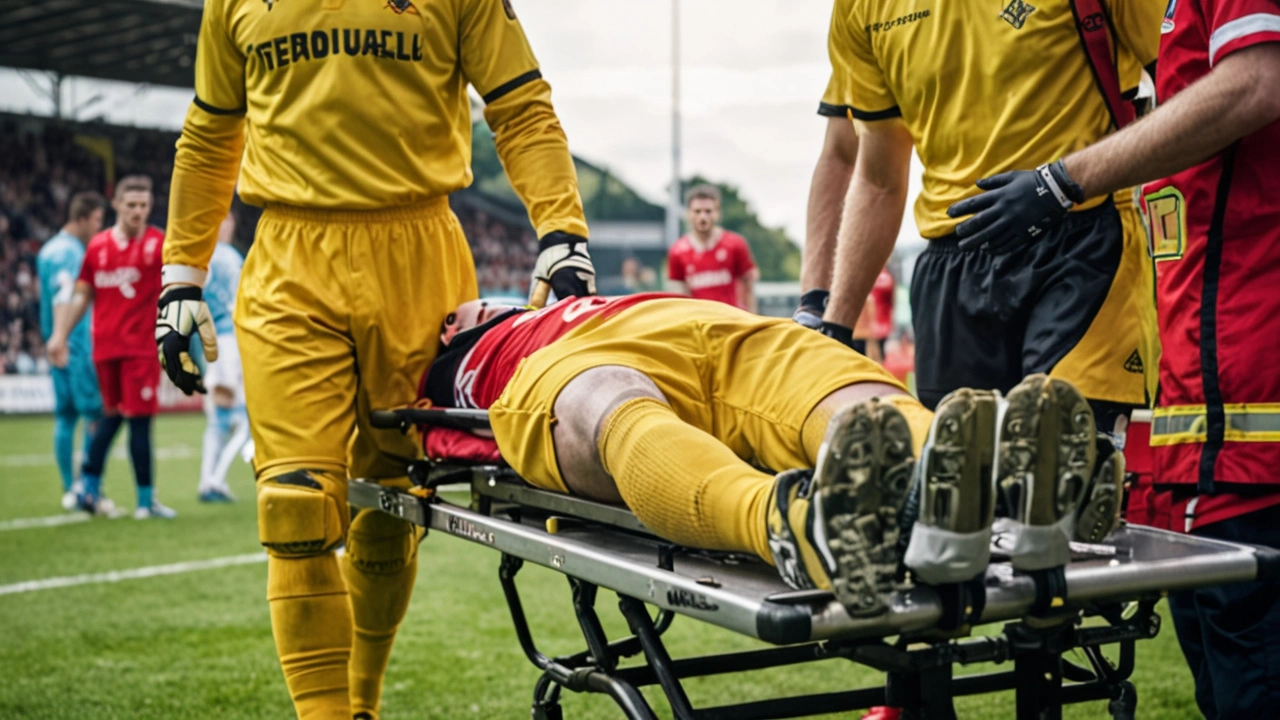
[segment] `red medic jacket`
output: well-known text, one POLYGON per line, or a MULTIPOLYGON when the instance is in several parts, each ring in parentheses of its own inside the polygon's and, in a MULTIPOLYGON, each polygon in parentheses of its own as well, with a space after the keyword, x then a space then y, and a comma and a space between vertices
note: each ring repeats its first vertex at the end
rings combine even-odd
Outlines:
MULTIPOLYGON (((1195 484, 1201 496, 1230 490, 1221 483, 1280 485, 1280 122, 1274 122, 1196 166, 1143 188, 1143 200, 1157 273, 1157 300, 1163 353, 1159 368, 1160 386, 1152 428, 1155 482, 1195 484)), ((1156 95, 1164 102, 1209 72, 1225 56, 1255 44, 1280 41, 1280 0, 1170 0, 1162 30, 1156 95)))

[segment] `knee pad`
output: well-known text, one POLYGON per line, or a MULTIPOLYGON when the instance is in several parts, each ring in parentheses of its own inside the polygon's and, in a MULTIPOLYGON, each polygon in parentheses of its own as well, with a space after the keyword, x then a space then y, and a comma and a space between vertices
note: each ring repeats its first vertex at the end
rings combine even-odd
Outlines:
POLYGON ((332 473, 321 471, 296 470, 259 481, 257 497, 260 542, 272 556, 286 558, 299 558, 317 555, 331 550, 343 541, 349 522, 349 514, 346 496, 346 480, 332 473))
POLYGON ((409 565, 416 555, 418 546, 423 534, 421 529, 405 521, 377 511, 367 510, 360 512, 352 522, 348 536, 344 555, 354 568, 365 574, 382 575, 391 575, 399 572, 409 565))

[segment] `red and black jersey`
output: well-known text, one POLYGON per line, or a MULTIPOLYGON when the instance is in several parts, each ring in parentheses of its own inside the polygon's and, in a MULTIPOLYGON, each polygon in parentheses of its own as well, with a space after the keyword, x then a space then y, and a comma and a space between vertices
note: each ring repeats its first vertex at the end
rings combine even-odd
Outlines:
POLYGON ((604 320, 649 299, 677 297, 666 293, 643 293, 620 297, 601 297, 567 298, 540 310, 515 310, 492 319, 483 325, 458 334, 434 362, 423 379, 420 396, 429 398, 434 406, 488 409, 501 394, 522 360, 593 319, 604 320))
MULTIPOLYGON (((1160 364, 1160 389, 1152 431, 1156 483, 1196 484, 1202 499, 1197 513, 1208 513, 1205 502, 1220 504, 1233 485, 1280 484, 1280 367, 1273 360, 1280 355, 1280 184, 1280 124, 1279 120, 1244 138, 1198 165, 1142 188, 1157 272, 1159 317, 1163 354, 1160 364)), ((1280 41, 1280 0, 1171 0, 1164 20, 1157 81, 1158 98, 1165 101, 1209 73, 1225 57, 1252 45, 1280 41)))

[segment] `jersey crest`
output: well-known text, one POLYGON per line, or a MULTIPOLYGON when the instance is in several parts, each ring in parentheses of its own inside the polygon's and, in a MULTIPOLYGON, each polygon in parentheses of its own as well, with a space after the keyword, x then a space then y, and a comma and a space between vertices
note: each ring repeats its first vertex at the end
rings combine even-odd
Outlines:
POLYGON ((1027 19, 1036 9, 1036 8, 1023 0, 1011 0, 1001 13, 999 17, 1007 22, 1016 29, 1022 29, 1027 19))
POLYGON ((413 4, 412 0, 386 0, 386 7, 392 10, 397 14, 403 14, 420 15, 417 9, 413 4))

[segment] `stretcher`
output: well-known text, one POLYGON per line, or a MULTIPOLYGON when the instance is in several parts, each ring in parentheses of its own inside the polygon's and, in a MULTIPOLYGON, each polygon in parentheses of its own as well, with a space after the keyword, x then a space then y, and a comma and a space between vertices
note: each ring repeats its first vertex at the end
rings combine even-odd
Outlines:
MULTIPOLYGON (((756 558, 676 546, 655 536, 627 509, 530 487, 501 461, 438 458, 413 462, 408 469, 414 487, 404 492, 357 480, 349 484, 350 505, 385 512, 427 529, 447 533, 500 552, 499 578, 523 652, 541 673, 534 685, 533 720, 559 720, 561 691, 604 693, 611 697, 628 720, 649 720, 657 717, 639 687, 659 685, 676 719, 747 719, 804 717, 887 704, 902 707, 906 718, 954 719, 954 697, 1015 691, 1017 718, 1060 718, 1063 705, 1106 699, 1113 718, 1133 718, 1138 696, 1130 679, 1137 641, 1155 637, 1161 628, 1155 605, 1166 592, 1267 578, 1280 570, 1280 555, 1276 551, 1123 524, 1100 545, 1073 545, 1073 562, 1054 576, 1016 574, 993 545, 993 559, 977 595, 919 585, 896 592, 889 612, 873 618, 851 618, 827 591, 794 591, 780 581, 775 570, 756 558), (806 663, 852 661, 886 673, 885 685, 694 709, 682 685, 685 679, 806 663), (565 574, 586 649, 570 656, 548 657, 537 649, 523 610, 515 578, 526 561, 565 574), (662 640, 677 615, 708 623, 764 642, 761 649, 673 659, 662 640), (610 640, 603 630, 595 605, 600 587, 615 591, 632 636, 610 640), (459 482, 470 488, 469 506, 445 501, 435 490, 459 482), (1012 665, 1010 670, 957 675, 955 667, 984 662, 1012 665), (1046 585, 1065 582, 1065 604, 1045 606, 1046 585), (1088 666, 1063 659, 1075 650, 1087 660, 1088 666), (966 606, 958 617, 955 597, 966 606)), ((413 426, 479 430, 489 427, 485 411, 405 408, 372 414, 375 427, 407 430, 413 426)))

